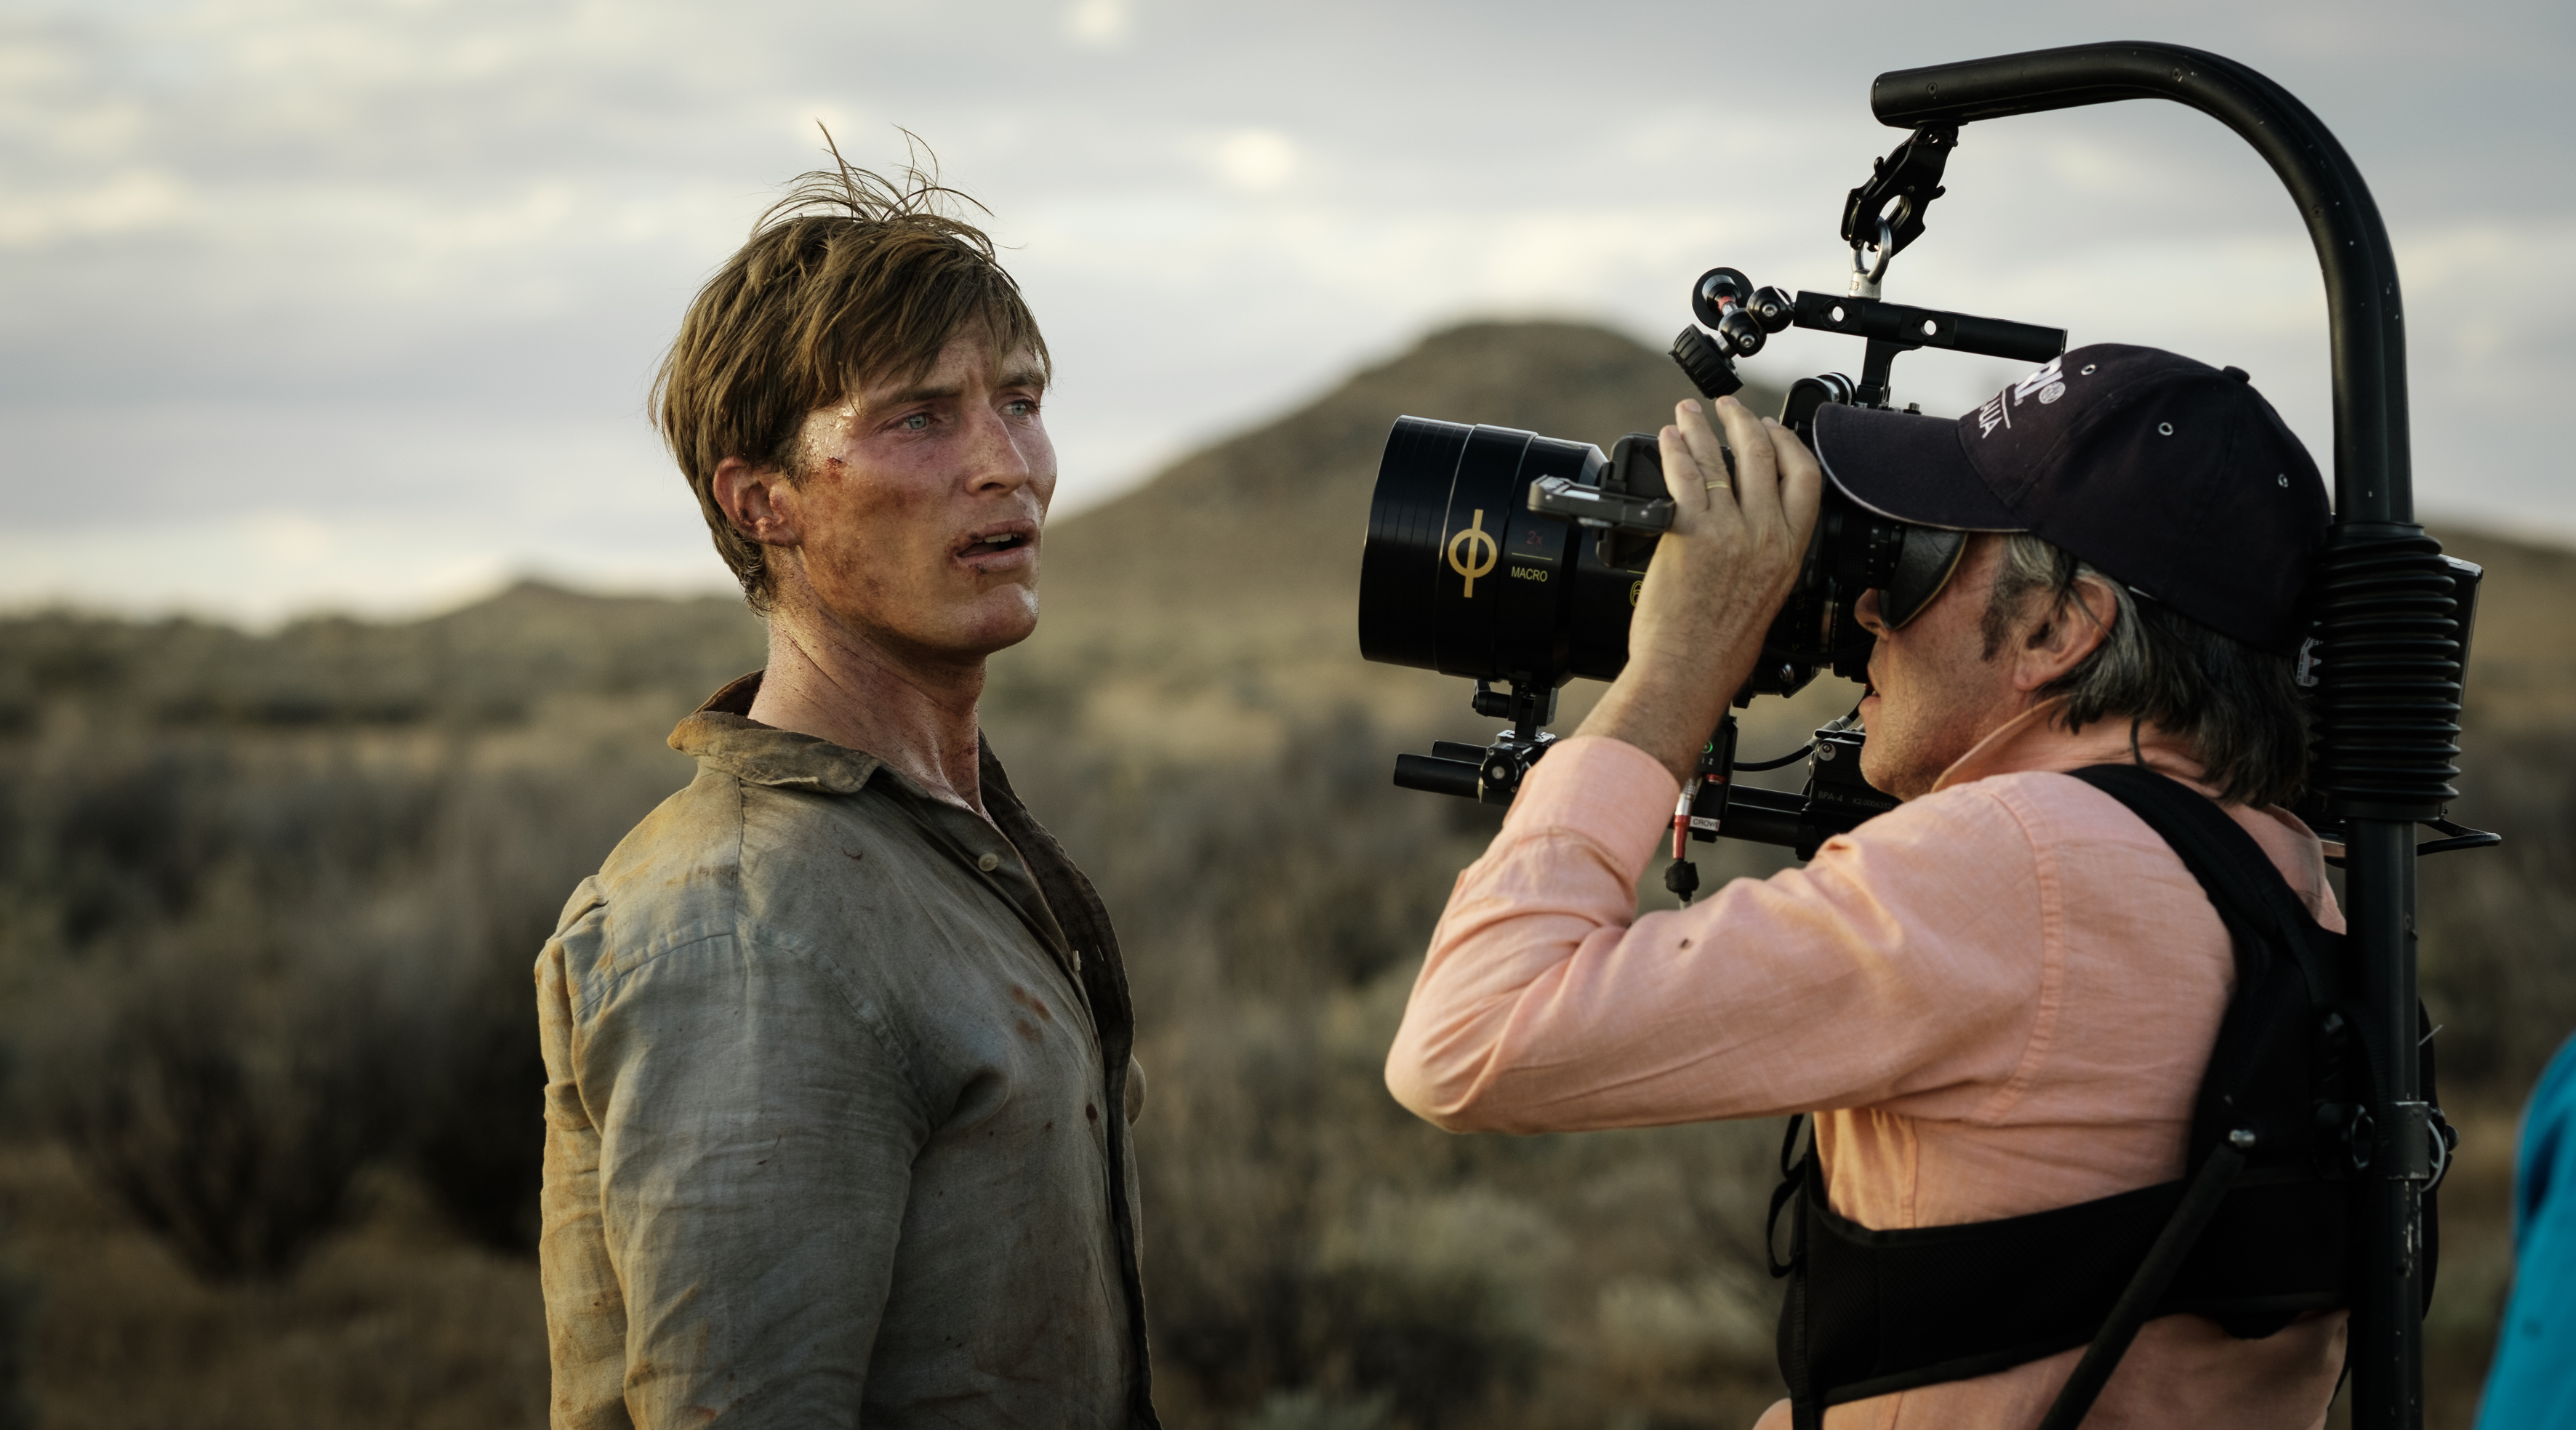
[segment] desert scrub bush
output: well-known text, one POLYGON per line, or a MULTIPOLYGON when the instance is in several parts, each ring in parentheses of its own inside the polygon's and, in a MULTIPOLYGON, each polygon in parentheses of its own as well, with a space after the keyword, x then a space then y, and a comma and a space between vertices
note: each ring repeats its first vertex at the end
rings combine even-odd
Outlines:
POLYGON ((1394 1419, 1393 1399, 1383 1394, 1356 1398, 1335 1397, 1311 1390, 1273 1391, 1256 1408, 1236 1422, 1238 1430, 1391 1430, 1394 1419))
POLYGON ((422 912, 438 933, 411 953, 424 987, 418 1114, 407 1161, 455 1227, 486 1248, 524 1256, 535 1252, 543 1150, 542 1091, 546 1078, 536 1025, 531 969, 568 896, 624 834, 674 783, 669 765, 655 761, 542 772, 530 770, 458 778, 451 783, 425 879, 433 907, 422 912))
POLYGON ((1384 1191, 1366 1199, 1326 1232, 1318 1249, 1318 1333, 1328 1377, 1388 1398, 1405 1421, 1426 1430, 1457 1424, 1479 1424, 1496 1393, 1526 1388, 1535 1378, 1548 1340, 1547 1280, 1564 1249, 1563 1239, 1544 1212, 1483 1186, 1417 1196, 1384 1191))
POLYGON ((1501 1393, 1531 1385, 1554 1347, 1553 1323, 1575 1304, 1559 1295, 1561 1239, 1545 1206, 1496 1188, 1475 1161, 1525 1159, 1540 1148, 1528 1139, 1458 1139, 1412 1119, 1384 1093, 1379 1067, 1410 977, 1399 967, 1362 987, 1303 1002, 1202 994, 1185 1018, 1153 1037, 1143 1055, 1160 1079, 1138 1134, 1148 1216, 1146 1270, 1159 1374, 1234 1417, 1360 1416, 1372 1404, 1414 1430, 1481 1422, 1501 1393))
POLYGON ((282 1279, 350 1216, 352 1179, 402 1130, 404 1112, 399 1069, 402 1045, 379 980, 352 960, 293 950, 256 931, 209 918, 156 939, 136 957, 100 960, 56 992, 34 1074, 40 1105, 93 1180, 198 1275, 215 1282, 282 1279))
POLYGON ((2457 817, 2505 833, 2503 847, 2428 858, 2420 869, 2423 997, 2435 1021, 2445 1026, 2438 1046, 2442 1092, 2453 1099, 2468 1091, 2488 1091, 2518 1101, 2576 1022, 2576 888, 2565 876, 2576 859, 2576 741, 2555 736, 2482 739, 2474 761, 2465 759, 2457 817))

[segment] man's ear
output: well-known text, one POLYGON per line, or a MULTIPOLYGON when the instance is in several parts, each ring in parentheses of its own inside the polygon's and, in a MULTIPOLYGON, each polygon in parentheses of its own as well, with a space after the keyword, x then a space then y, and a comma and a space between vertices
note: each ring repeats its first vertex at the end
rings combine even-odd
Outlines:
POLYGON ((2120 612, 2115 594, 2106 579, 2090 573, 2078 576, 2061 603, 2030 630, 2019 648, 2014 676, 2016 689, 2027 692, 2042 688, 2076 668, 2106 641, 2120 612))
POLYGON ((740 456, 725 457, 712 476, 711 487, 715 501, 733 526, 752 541, 768 546, 795 547, 802 541, 795 490, 782 468, 758 468, 740 456))

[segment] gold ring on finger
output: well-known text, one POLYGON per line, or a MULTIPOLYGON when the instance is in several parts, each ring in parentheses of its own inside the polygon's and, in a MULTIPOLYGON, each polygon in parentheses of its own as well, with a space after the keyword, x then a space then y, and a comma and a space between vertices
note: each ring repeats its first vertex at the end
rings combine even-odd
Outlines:
POLYGON ((1706 490, 1731 490, 1731 484, 1721 480, 1713 480, 1703 483, 1706 490))

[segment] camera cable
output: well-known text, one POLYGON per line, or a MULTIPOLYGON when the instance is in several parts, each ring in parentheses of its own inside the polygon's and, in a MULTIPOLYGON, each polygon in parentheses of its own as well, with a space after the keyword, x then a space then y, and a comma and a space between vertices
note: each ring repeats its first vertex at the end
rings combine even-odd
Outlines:
POLYGON ((1702 781, 1695 775, 1683 785, 1673 818, 1672 861, 1665 872, 1664 883, 1668 891, 1676 895, 1681 907, 1688 908, 1698 887, 1698 875, 1695 865, 1687 860, 1693 805, 1702 781))
POLYGON ((1782 768, 1812 754, 1817 746, 1813 740, 1785 755, 1762 761, 1738 763, 1733 768, 1741 772, 1759 772, 1782 768))

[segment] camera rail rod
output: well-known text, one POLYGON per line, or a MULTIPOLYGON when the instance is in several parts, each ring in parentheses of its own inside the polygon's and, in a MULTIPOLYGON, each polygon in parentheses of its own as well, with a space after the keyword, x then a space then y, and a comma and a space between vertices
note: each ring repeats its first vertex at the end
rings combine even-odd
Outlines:
POLYGON ((1889 303, 1876 298, 1801 291, 1795 296, 1792 321, 1798 328, 1866 337, 1864 371, 1854 399, 1861 406, 1882 407, 1890 401, 1892 364, 1897 355, 1927 346, 2001 358, 2045 362, 2065 352, 2067 333, 2062 329, 1889 303))
POLYGON ((2436 654, 2456 627, 2436 545, 2414 521, 2401 300, 2396 262, 2380 214, 2360 173, 2325 124, 2277 83, 2235 60, 2170 44, 2118 42, 2037 51, 1885 73, 1872 84, 1872 111, 1887 126, 1949 125, 2131 99, 2166 99, 2201 110, 2235 131, 2267 161, 2296 201, 2320 261, 2330 311, 2336 515, 2319 571, 2324 648, 2345 666, 2324 692, 2318 783, 2351 825, 2347 848, 2351 940, 2384 1068, 2373 1114, 2381 1130, 2349 1343, 2356 1430, 2417 1430, 2421 1423, 2422 1191, 2431 1174, 2430 1127, 2416 1082, 2415 820, 2437 818, 2449 797, 2459 701, 2456 639, 2450 679, 2408 677, 2395 653, 2436 654))

